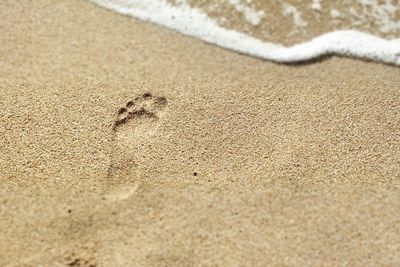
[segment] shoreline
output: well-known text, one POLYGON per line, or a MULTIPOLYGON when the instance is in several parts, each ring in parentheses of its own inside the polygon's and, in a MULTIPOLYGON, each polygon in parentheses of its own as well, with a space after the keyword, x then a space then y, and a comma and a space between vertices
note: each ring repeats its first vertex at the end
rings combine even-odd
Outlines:
POLYGON ((1 25, 5 32, 0 36, 1 55, 0 70, 0 174, 0 266, 63 265, 77 266, 238 265, 394 265, 398 263, 399 240, 397 218, 400 212, 398 140, 399 134, 400 77, 398 68, 382 64, 335 57, 309 64, 293 66, 272 63, 234 53, 147 23, 113 13, 85 1, 7 1, 0 3, 1 25))
POLYGON ((253 36, 237 31, 224 28, 199 9, 191 8, 187 3, 179 5, 173 5, 163 1, 154 1, 145 6, 139 1, 134 0, 118 2, 118 0, 111 1, 107 0, 94 0, 93 2, 104 8, 111 10, 119 14, 132 17, 146 22, 150 22, 216 46, 269 61, 280 63, 294 63, 311 61, 327 55, 342 56, 358 59, 370 60, 400 66, 400 42, 397 40, 390 40, 378 36, 355 30, 337 30, 324 33, 309 40, 286 47, 280 44, 258 39, 253 36), (162 10, 164 12, 156 12, 162 10))

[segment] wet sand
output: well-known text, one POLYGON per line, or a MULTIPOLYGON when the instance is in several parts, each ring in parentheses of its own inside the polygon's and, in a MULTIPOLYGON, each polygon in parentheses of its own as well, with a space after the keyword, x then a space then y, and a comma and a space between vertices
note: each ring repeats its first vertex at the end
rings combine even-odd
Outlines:
POLYGON ((400 264, 400 156, 399 67, 334 57, 302 65, 279 65, 230 52, 156 26, 110 12, 85 1, 3 1, 0 5, 0 105, 0 266, 266 266, 313 266, 317 265, 394 266, 400 264))

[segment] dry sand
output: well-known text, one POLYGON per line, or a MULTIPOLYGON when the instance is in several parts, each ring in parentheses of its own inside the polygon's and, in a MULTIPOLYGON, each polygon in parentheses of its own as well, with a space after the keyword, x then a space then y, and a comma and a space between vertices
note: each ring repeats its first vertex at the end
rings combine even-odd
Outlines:
POLYGON ((335 57, 304 65, 279 65, 226 51, 164 29, 104 10, 84 1, 51 0, 21 1, 6 0, 0 2, 0 266, 340 266, 400 266, 400 70, 396 67, 335 57))

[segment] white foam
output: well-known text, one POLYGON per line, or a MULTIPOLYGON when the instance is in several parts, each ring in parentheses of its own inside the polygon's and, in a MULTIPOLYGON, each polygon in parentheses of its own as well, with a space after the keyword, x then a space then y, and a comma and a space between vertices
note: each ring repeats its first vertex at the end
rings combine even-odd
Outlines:
POLYGON ((337 9, 332 9, 330 13, 332 18, 336 19, 341 17, 341 15, 340 11, 336 10, 337 9))
POLYGON ((359 15, 363 21, 368 17, 373 17, 375 22, 377 23, 381 32, 388 33, 400 30, 400 22, 396 20, 396 14, 400 9, 400 5, 398 1, 386 0, 358 0, 358 3, 362 6, 363 10, 359 15))
POLYGON ((307 26, 307 22, 306 22, 302 19, 301 14, 295 7, 289 4, 285 3, 283 5, 283 14, 287 16, 291 16, 295 27, 300 28, 307 26))
POLYGON ((398 65, 400 65, 400 46, 398 41, 390 41, 373 35, 351 30, 344 30, 327 33, 320 36, 307 42, 288 47, 262 41, 245 34, 223 28, 201 11, 191 7, 182 0, 179 5, 175 6, 170 4, 164 0, 91 0, 98 4, 113 11, 164 26, 186 35, 198 38, 208 43, 267 60, 286 63, 304 61, 325 55, 332 54, 373 60, 398 65))
POLYGON ((240 0, 228 0, 229 4, 231 4, 235 9, 237 11, 241 13, 245 16, 247 22, 248 22, 254 26, 256 26, 260 24, 262 18, 266 15, 264 11, 257 11, 253 8, 240 2, 240 0))
POLYGON ((311 8, 315 10, 320 11, 322 10, 322 6, 321 4, 322 0, 313 0, 311 7, 311 8))

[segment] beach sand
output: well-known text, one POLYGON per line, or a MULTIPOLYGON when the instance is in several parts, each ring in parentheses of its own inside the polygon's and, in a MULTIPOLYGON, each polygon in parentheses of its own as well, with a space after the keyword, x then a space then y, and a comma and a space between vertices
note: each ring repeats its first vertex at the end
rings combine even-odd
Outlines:
POLYGON ((0 3, 0 213, 0 266, 344 266, 396 266, 400 264, 400 77, 399 67, 336 57, 325 58, 308 64, 280 65, 227 51, 153 25, 113 13, 86 1, 68 0, 6 1, 0 3))

